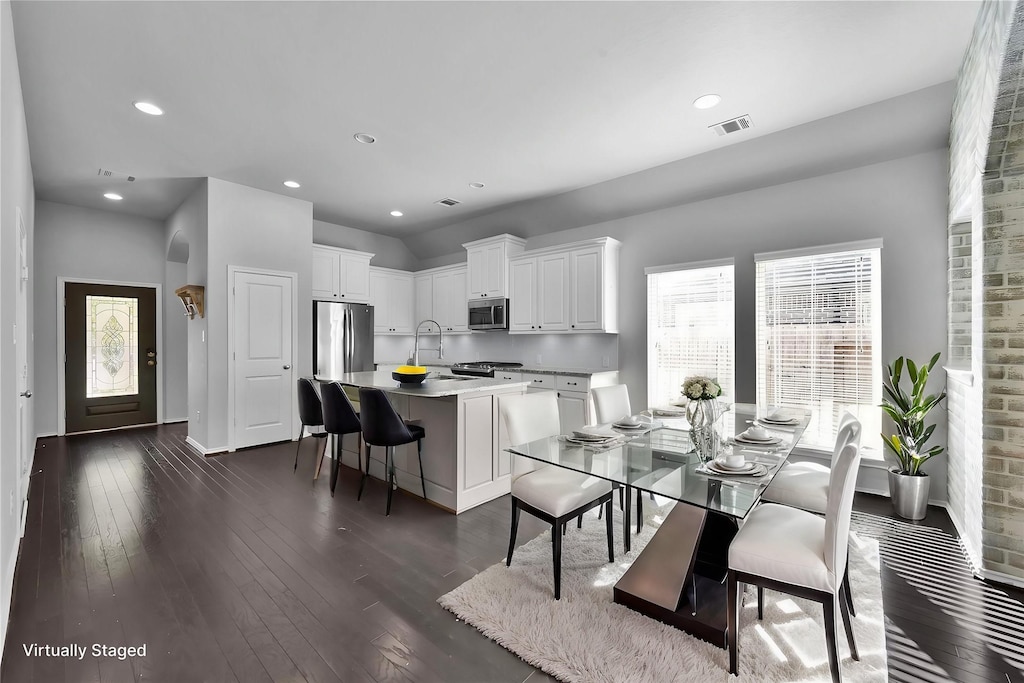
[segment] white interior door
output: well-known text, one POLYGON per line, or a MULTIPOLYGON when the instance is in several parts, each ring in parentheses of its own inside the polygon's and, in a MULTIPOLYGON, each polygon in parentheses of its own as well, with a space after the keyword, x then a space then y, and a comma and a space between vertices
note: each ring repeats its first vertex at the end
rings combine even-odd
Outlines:
POLYGON ((17 493, 20 511, 23 515, 24 507, 19 504, 27 497, 30 471, 34 448, 34 440, 31 436, 31 426, 28 422, 30 413, 28 402, 32 394, 29 386, 28 357, 29 340, 27 318, 27 292, 30 275, 30 266, 27 251, 27 234, 20 207, 17 212, 18 248, 16 311, 16 325, 15 336, 18 398, 18 415, 16 423, 16 442, 18 446, 18 477, 19 481, 17 493))
POLYGON ((295 322, 292 297, 293 277, 236 270, 233 280, 233 310, 234 416, 234 447, 239 448, 287 440, 293 437, 292 420, 295 391, 292 341, 295 322))

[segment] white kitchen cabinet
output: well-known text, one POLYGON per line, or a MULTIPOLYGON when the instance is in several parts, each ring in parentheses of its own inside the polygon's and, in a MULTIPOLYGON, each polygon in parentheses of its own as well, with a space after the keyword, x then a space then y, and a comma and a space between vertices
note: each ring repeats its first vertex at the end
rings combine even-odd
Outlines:
POLYGON ((414 279, 415 317, 416 323, 428 319, 432 319, 439 323, 444 333, 468 333, 468 310, 466 293, 467 281, 467 268, 464 264, 433 269, 417 273, 414 279))
POLYGON ((510 260, 510 332, 525 332, 540 333, 565 331, 569 329, 568 294, 570 270, 570 253, 559 251, 531 257, 518 257, 510 260))
POLYGON ((311 291, 314 299, 323 300, 331 300, 360 303, 370 303, 370 261, 374 254, 313 244, 311 271, 311 291))
POLYGON ((619 241, 609 238, 600 238, 593 240, 526 252, 510 260, 510 333, 516 333, 617 332, 618 266, 619 241))
POLYGON ((588 409, 589 399, 588 394, 575 392, 558 391, 557 400, 559 411, 561 433, 568 434, 585 426, 588 422, 588 409))
POLYGON ((311 281, 312 295, 314 299, 335 299, 340 291, 341 256, 337 250, 314 245, 312 256, 311 281))
POLYGON ((414 333, 413 307, 414 297, 414 279, 412 273, 397 270, 371 267, 369 271, 369 300, 374 309, 374 330, 376 334, 391 335, 410 335, 414 333))
MULTIPOLYGON (((528 392, 545 391, 557 391, 561 434, 569 434, 593 422, 593 409, 590 388, 608 386, 618 383, 618 371, 605 371, 586 374, 552 374, 531 372, 527 366, 518 376, 508 378, 529 381, 528 392)), ((497 370, 494 377, 499 377, 497 370)))
POLYGON ((510 258, 522 252, 525 246, 525 240, 508 234, 504 234, 493 237, 464 244, 467 251, 468 281, 468 299, 487 298, 504 298, 509 296, 509 273, 508 262, 510 258))

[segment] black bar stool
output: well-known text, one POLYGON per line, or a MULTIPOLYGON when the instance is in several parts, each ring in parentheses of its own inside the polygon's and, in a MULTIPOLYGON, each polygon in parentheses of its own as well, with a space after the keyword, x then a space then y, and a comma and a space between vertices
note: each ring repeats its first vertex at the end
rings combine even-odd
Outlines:
MULTIPOLYGON (((298 407, 301 425, 297 443, 295 460, 293 471, 297 470, 298 458, 302 440, 308 427, 324 427, 321 401, 311 379, 300 377, 297 381, 298 393, 298 407)), ((317 465, 314 481, 319 477, 323 456, 326 451, 326 440, 317 465)), ((310 435, 317 439, 326 439, 328 435, 326 431, 312 432, 310 435)))
MULTIPOLYGON (((323 417, 326 432, 334 437, 330 488, 332 497, 334 496, 340 463, 339 458, 339 444, 343 434, 359 433, 361 429, 360 416, 355 410, 340 384, 336 382, 330 382, 322 385, 321 390, 323 406, 323 417)), ((362 437, 360 437, 358 453, 359 470, 363 472, 362 461, 362 437)))
POLYGON ((426 500, 425 481, 422 462, 422 440, 426 433, 422 426, 405 422, 394 408, 387 396, 382 390, 371 388, 359 388, 360 414, 363 437, 367 445, 367 467, 360 484, 358 500, 361 495, 365 479, 368 474, 370 457, 370 447, 375 445, 386 447, 385 471, 388 486, 386 516, 390 514, 394 481, 394 447, 416 441, 423 495, 426 500))

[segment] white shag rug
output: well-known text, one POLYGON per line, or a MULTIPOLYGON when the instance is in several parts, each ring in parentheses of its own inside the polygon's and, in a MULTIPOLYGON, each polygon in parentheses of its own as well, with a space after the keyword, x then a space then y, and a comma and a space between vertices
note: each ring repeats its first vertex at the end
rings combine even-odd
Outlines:
MULTIPOLYGON (((647 500, 643 533, 633 536, 631 553, 622 554, 620 510, 615 509, 616 563, 608 563, 604 521, 588 513, 581 531, 573 523, 563 541, 561 601, 554 601, 550 534, 549 530, 515 550, 511 567, 498 562, 437 600, 442 606, 530 664, 563 681, 623 683, 665 683, 726 681, 830 681, 822 609, 820 604, 765 590, 764 621, 757 621, 755 593, 748 587, 740 624, 738 680, 728 675, 728 652, 613 602, 612 588, 657 529, 673 502, 659 508, 647 500)), ((850 659, 841 620, 837 614, 838 638, 844 682, 886 681, 887 669, 877 541, 851 534, 850 576, 857 617, 852 620, 861 661, 850 659)))

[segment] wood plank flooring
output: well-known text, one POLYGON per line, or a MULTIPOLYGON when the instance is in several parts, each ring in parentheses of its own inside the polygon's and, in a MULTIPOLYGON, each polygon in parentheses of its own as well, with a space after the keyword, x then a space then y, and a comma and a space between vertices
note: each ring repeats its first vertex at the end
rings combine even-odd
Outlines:
MULTIPOLYGON (((385 487, 372 479, 361 502, 354 501, 359 474, 343 467, 336 498, 329 496, 327 476, 313 483, 314 440, 304 440, 298 473, 292 473, 295 444, 282 444, 205 459, 184 446, 184 425, 40 440, 33 470, 27 528, 22 544, 0 680, 21 683, 165 681, 270 682, 444 681, 533 683, 552 680, 441 609, 435 599, 504 557, 508 536, 509 502, 502 498, 455 517, 408 495, 397 496, 390 517, 384 517, 385 487), (23 644, 58 645, 76 643, 147 647, 146 657, 66 658, 25 656, 23 644)), ((891 681, 1024 682, 1024 610, 1019 592, 990 586, 972 577, 943 510, 932 509, 924 525, 891 519, 887 500, 858 496, 857 530, 879 540, 883 564, 881 571, 891 681)), ((524 514, 518 535, 523 543, 544 529, 542 524, 524 514)))

